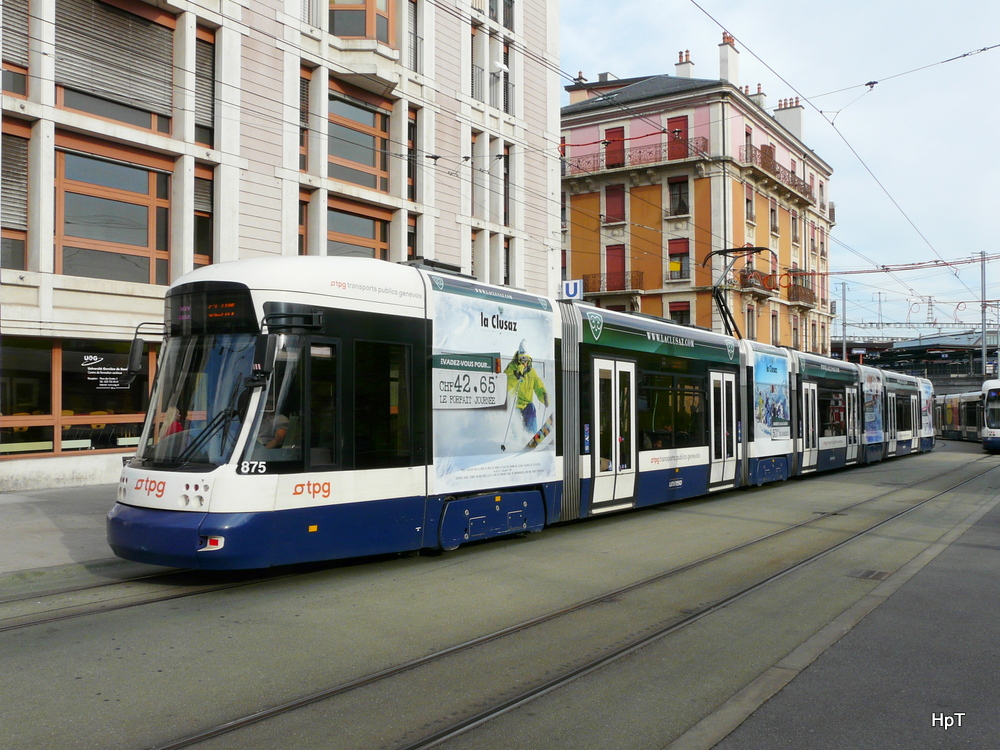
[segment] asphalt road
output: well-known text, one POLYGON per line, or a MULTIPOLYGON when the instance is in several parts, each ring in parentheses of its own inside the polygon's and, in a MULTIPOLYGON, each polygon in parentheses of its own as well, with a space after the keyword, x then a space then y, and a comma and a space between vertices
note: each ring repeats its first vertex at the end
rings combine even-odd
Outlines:
MULTIPOLYGON (((896 489, 903 491, 842 516, 827 516, 791 541, 773 542, 634 595, 622 596, 532 636, 498 641, 473 655, 330 701, 197 745, 204 748, 397 747, 542 677, 627 638, 650 623, 693 609, 878 517, 967 477, 992 470, 870 534, 640 650, 445 743, 445 747, 492 748, 736 748, 993 747, 979 742, 999 735, 996 641, 1000 458, 986 457, 973 445, 946 443, 932 454, 677 505, 557 527, 526 537, 473 545, 436 558, 394 557, 291 570, 279 579, 0 633, 0 723, 3 748, 145 748, 402 663, 576 603, 858 500, 896 489)), ((115 583, 154 569, 112 559, 103 541, 103 520, 114 486, 0 496, 0 601, 63 588, 106 583, 104 597, 124 596, 115 583)), ((93 593, 77 591, 55 597, 52 607, 71 607, 93 593)))

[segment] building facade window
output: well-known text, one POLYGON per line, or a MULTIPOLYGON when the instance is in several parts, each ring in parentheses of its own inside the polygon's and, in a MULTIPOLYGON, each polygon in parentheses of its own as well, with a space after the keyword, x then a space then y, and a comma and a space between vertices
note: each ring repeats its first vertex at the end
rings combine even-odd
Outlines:
POLYGON ((604 223, 621 223, 626 221, 626 192, 624 184, 606 185, 605 192, 605 206, 604 223))
POLYGON ((471 28, 470 59, 470 94, 472 98, 478 101, 484 101, 484 71, 482 67, 478 62, 480 45, 489 42, 485 33, 481 32, 477 26, 473 25, 471 28))
MULTIPOLYGON (((56 152, 56 272, 66 275, 165 285, 169 282, 170 233, 170 160, 103 145, 98 153, 84 153, 61 149, 56 152), (145 168, 134 160, 142 156, 146 163, 160 162, 162 169, 145 168), (114 159, 111 154, 130 159, 131 164, 114 159)), ((57 143, 91 145, 88 139, 57 135, 57 143)))
POLYGON ((682 280, 690 278, 690 266, 689 243, 689 239, 673 239, 668 242, 669 280, 682 280))
POLYGON ((691 325, 690 302, 669 302, 669 308, 670 320, 676 324, 685 325, 691 325))
POLYGON ((688 118, 684 116, 682 117, 674 117, 668 118, 667 125, 667 137, 668 141, 667 152, 668 160, 684 159, 689 156, 688 133, 688 118))
POLYGON ((417 122, 417 111, 414 109, 410 109, 408 114, 407 135, 407 198, 412 201, 417 201, 417 178, 418 164, 417 141, 418 137, 417 122))
POLYGON ((28 78, 27 69, 14 66, 4 62, 3 67, 2 89, 5 94, 20 98, 26 98, 28 91, 28 78))
POLYGON ((2 148, 3 152, 1 189, 3 197, 0 206, 2 210, 2 250, 0 250, 0 267, 18 270, 26 270, 28 155, 28 149, 30 130, 27 125, 14 121, 5 121, 3 125, 2 148))
POLYGON ((627 289, 625 245, 621 244, 607 246, 605 250, 605 266, 606 270, 604 291, 619 291, 627 289))
POLYGON ((195 206, 194 227, 193 260, 195 268, 211 264, 214 260, 214 188, 213 175, 210 168, 198 166, 196 170, 196 175, 194 181, 194 202, 195 206))
POLYGON ((771 344, 775 346, 780 345, 780 339, 779 316, 778 312, 774 311, 771 315, 771 344))
POLYGON ((196 142, 214 148, 215 132, 214 120, 215 116, 215 37, 212 31, 198 26, 195 53, 195 128, 194 137, 196 142))
POLYGON ((605 156, 605 164, 606 168, 615 168, 625 166, 625 131, 624 127, 615 127, 606 129, 604 142, 605 156))
POLYGON ((669 180, 668 184, 669 196, 669 203, 668 214, 671 216, 681 216, 690 214, 689 201, 689 187, 687 178, 674 178, 669 180))
POLYGON ((312 72, 308 69, 302 68, 300 72, 299 141, 299 171, 308 172, 309 140, 310 87, 312 72))
POLYGON ((299 256, 303 256, 308 254, 307 235, 310 198, 309 194, 304 191, 300 191, 298 210, 297 248, 299 256))
POLYGON ((389 192, 388 158, 388 143, 391 103, 385 100, 375 99, 371 95, 338 82, 332 82, 329 97, 329 138, 328 177, 382 192, 389 192))
POLYGON ((118 388, 118 378, 128 365, 129 342, 111 342, 88 340, 56 340, 7 336, 0 343, 0 359, 4 364, 0 385, 0 459, 34 454, 59 453, 86 450, 120 451, 137 445, 148 392, 148 359, 130 388, 118 388))
POLYGON ((357 256, 387 260, 389 256, 389 247, 388 240, 391 212, 385 210, 345 201, 331 200, 327 216, 327 256, 357 256))
POLYGON ((406 64, 409 69, 415 72, 421 72, 422 40, 418 33, 419 25, 418 4, 417 0, 407 0, 406 4, 407 10, 407 47, 406 64))
POLYGON ((127 1, 121 3, 127 10, 94 0, 55 0, 55 78, 57 86, 57 105, 155 132, 170 134, 173 108, 173 33, 177 22, 174 16, 145 3, 127 1), (101 50, 101 55, 95 55, 93 50, 101 50))
POLYGON ((511 207, 512 193, 511 170, 511 146, 505 145, 503 151, 501 160, 503 173, 502 174, 502 225, 509 226, 511 222, 511 207))
POLYGON ((3 39, 3 65, 2 86, 4 93, 19 97, 28 96, 28 0, 5 0, 2 7, 3 39))
POLYGON ((376 40, 386 45, 393 46, 394 32, 394 4, 388 0, 331 0, 329 14, 329 29, 330 33, 343 38, 363 38, 376 40))

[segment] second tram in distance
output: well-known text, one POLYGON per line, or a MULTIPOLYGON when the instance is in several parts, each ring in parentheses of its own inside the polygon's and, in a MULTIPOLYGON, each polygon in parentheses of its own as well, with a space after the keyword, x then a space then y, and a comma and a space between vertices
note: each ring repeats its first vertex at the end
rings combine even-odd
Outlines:
POLYGON ((929 450, 934 446, 931 382, 654 319, 551 299, 426 268, 358 258, 297 257, 247 260, 204 267, 179 279, 166 294, 166 331, 138 453, 123 468, 117 500, 106 521, 110 546, 121 557, 153 564, 210 569, 251 568, 422 549, 452 549, 466 542, 543 528, 558 523, 929 450))
POLYGON ((1000 451, 1000 379, 985 380, 980 389, 956 394, 940 394, 935 396, 935 415, 936 435, 944 439, 959 440, 981 443, 984 449, 991 452, 1000 451))

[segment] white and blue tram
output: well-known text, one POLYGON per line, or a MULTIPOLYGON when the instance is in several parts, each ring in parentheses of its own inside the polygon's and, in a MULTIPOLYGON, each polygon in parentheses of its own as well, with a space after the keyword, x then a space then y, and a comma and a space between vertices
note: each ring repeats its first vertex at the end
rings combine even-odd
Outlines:
POLYGON ((942 394, 935 396, 935 427, 937 436, 948 440, 961 440, 981 443, 984 449, 991 452, 1000 450, 1000 380, 993 379, 985 381, 980 389, 956 394, 942 394))
POLYGON ((421 549, 452 549, 468 541, 540 529, 548 525, 932 449, 932 389, 926 381, 678 325, 656 318, 548 299, 427 268, 357 258, 303 257, 246 260, 204 267, 180 279, 166 294, 166 328, 143 432, 136 455, 126 463, 107 526, 109 544, 120 557, 153 564, 208 569, 252 568, 421 549))

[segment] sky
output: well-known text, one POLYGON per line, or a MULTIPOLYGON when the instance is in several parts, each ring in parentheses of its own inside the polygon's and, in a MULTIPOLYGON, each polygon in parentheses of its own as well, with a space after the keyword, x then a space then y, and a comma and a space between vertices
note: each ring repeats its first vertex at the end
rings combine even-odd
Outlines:
MULTIPOLYGON (((620 78, 673 73, 679 50, 690 50, 694 78, 717 79, 723 29, 737 38, 740 86, 762 84, 770 112, 781 99, 799 96, 804 104, 803 141, 834 168, 828 192, 838 218, 829 243, 830 295, 846 313, 848 338, 912 338, 981 328, 982 266, 980 252, 987 252, 986 277, 987 321, 991 328, 1000 319, 1000 242, 992 241, 1000 213, 996 206, 1000 168, 1000 95, 1000 3, 965 0, 944 4, 927 0, 842 0, 822 3, 799 0, 621 0, 612 4, 590 0, 560 0, 560 69, 572 77, 581 71, 590 82, 606 71, 620 78), (941 264, 914 270, 839 275, 835 273, 917 263, 941 264), (846 306, 841 306, 841 283, 846 282, 846 306), (928 327, 928 321, 966 327, 928 327), (882 322, 909 326, 861 327, 882 322), (948 267, 944 262, 977 261, 948 267)), ((842 320, 839 315, 830 333, 839 340, 842 320)))

